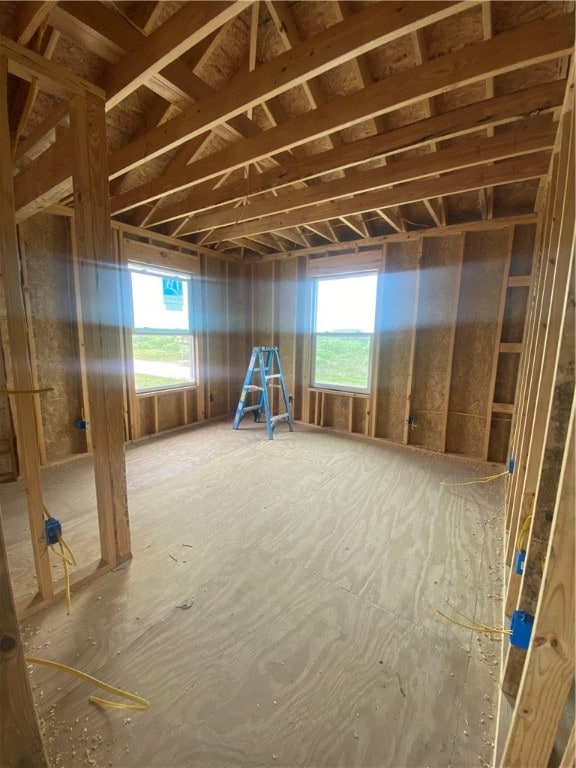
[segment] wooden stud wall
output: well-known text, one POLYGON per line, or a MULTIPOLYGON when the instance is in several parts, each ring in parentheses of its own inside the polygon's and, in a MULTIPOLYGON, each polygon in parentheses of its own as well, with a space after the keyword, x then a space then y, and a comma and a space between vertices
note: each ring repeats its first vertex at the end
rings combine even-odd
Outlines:
POLYGON ((508 644, 503 655, 502 684, 496 763, 500 767, 528 765, 541 768, 553 764, 574 765, 574 731, 573 679, 575 670, 574 485, 576 470, 574 450, 576 338, 574 253, 575 249, 575 214, 574 98, 573 85, 568 90, 538 230, 536 277, 528 299, 529 311, 525 334, 527 351, 521 365, 518 386, 518 405, 512 428, 511 449, 517 463, 507 491, 507 563, 509 567, 504 614, 505 622, 514 610, 526 611, 535 617, 529 651, 508 644), (513 564, 523 530, 526 559, 522 576, 517 574, 513 564))
POLYGON ((252 344, 278 343, 283 364, 288 373, 287 383, 290 394, 296 393, 294 412, 303 421, 328 428, 500 463, 506 461, 523 338, 527 292, 531 279, 535 224, 493 224, 489 227, 454 230, 444 236, 393 239, 378 246, 343 255, 313 253, 297 260, 263 262, 248 267, 253 277, 251 302, 252 344), (379 274, 373 384, 370 396, 310 388, 310 352, 308 340, 311 308, 311 279, 316 276, 374 269, 379 274), (414 426, 408 424, 408 416, 416 417, 414 426))

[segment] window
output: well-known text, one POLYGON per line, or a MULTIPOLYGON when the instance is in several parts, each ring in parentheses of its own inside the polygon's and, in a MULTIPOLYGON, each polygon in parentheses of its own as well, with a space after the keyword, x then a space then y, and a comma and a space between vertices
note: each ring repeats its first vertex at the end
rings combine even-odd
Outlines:
POLYGON ((132 344, 136 391, 166 388, 196 383, 195 342, 192 320, 192 276, 185 273, 173 272, 142 265, 129 264, 132 296, 133 319, 132 326, 132 344))
POLYGON ((315 300, 313 338, 312 386, 350 391, 369 392, 375 318, 377 283, 377 272, 350 275, 316 278, 315 283, 315 300))

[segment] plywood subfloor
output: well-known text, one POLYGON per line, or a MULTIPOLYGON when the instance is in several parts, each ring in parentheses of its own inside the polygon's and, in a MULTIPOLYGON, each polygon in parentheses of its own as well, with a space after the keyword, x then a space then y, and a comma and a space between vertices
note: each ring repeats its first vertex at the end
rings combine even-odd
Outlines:
MULTIPOLYGON (((74 594, 71 617, 59 603, 23 623, 28 653, 64 662, 151 699, 151 711, 142 714, 100 709, 86 701, 90 691, 81 681, 36 667, 30 673, 53 764, 67 766, 212 766, 399 766, 483 766, 491 761, 500 641, 478 636, 445 622, 435 611, 449 602, 491 625, 501 616, 503 478, 493 483, 448 487, 440 484, 488 474, 486 466, 301 427, 291 434, 280 424, 273 442, 266 440, 262 426, 249 424, 236 433, 226 422, 136 445, 127 454, 134 560, 74 594)), ((93 516, 91 465, 85 460, 44 471, 44 487, 55 515, 61 492, 69 543, 83 557, 82 519, 93 516)), ((1 488, 3 513, 9 533, 24 513, 18 484, 1 488)), ((22 540, 11 546, 11 562, 17 563, 22 540)), ((17 571, 14 589, 22 587, 17 571)))

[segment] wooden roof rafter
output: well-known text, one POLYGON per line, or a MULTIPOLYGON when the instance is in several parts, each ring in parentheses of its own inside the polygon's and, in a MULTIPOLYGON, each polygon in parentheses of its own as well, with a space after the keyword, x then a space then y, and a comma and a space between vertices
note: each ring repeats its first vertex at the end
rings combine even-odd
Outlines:
MULTIPOLYGON (((18 70, 18 56, 34 58, 35 24, 47 29, 58 65, 66 61, 66 50, 86 52, 90 84, 106 88, 111 147, 109 169, 112 215, 122 221, 205 243, 211 250, 233 249, 255 256, 288 246, 305 248, 322 240, 357 240, 423 226, 427 209, 431 225, 441 229, 447 222, 506 215, 517 197, 527 211, 538 203, 536 156, 549 151, 549 135, 557 129, 553 116, 566 89, 566 61, 573 50, 574 17, 565 3, 539 4, 527 15, 489 3, 312 2, 302 5, 263 0, 170 4, 152 1, 129 5, 112 0, 32 3, 16 29, 27 30, 27 49, 7 38, 5 47, 16 46, 10 66, 23 95, 34 87, 33 78, 18 70), (507 138, 521 137, 513 154, 505 150, 507 138), (489 180, 514 192, 493 194, 489 180), (507 184, 500 177, 506 164, 514 171, 507 184), (457 146, 462 148, 463 163, 455 161, 457 146), (466 201, 462 209, 455 206, 458 195, 466 201), (479 153, 473 163, 466 148, 479 153), (424 169, 413 176, 416 162, 424 169)), ((67 120, 67 107, 61 102, 51 115, 39 114, 50 102, 39 74, 39 97, 15 150, 15 191, 20 221, 42 208, 69 200, 71 180, 66 134, 59 136, 67 120)), ((22 95, 12 111, 12 122, 27 123, 22 95)))

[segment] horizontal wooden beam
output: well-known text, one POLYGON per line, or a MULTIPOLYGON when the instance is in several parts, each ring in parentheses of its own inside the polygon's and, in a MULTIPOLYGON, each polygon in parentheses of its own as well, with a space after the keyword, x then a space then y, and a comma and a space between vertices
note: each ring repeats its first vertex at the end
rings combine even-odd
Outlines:
POLYGON ((211 97, 114 153, 111 159, 110 172, 112 177, 138 166, 176 147, 180 144, 257 105, 264 99, 268 100, 365 52, 370 51, 421 27, 460 12, 470 5, 466 3, 430 2, 416 2, 406 3, 391 2, 383 4, 370 5, 343 22, 336 24, 292 49, 263 64, 255 70, 234 78, 211 97))
POLYGON ((246 0, 211 0, 203 3, 186 3, 163 24, 147 37, 145 41, 133 48, 115 65, 106 73, 103 84, 106 93, 107 109, 111 109, 142 85, 146 84, 149 79, 177 59, 247 7, 251 3, 246 0))
MULTIPOLYGON (((180 234, 188 234, 229 225, 239 220, 245 221, 277 213, 306 207, 310 205, 366 192, 439 174, 552 148, 554 144, 556 132, 554 124, 549 120, 537 127, 528 121, 521 129, 513 130, 508 133, 469 142, 465 145, 452 146, 429 154, 413 157, 330 182, 315 185, 306 189, 293 191, 274 197, 250 199, 240 208, 219 209, 190 218, 180 234)), ((421 185, 421 197, 429 197, 426 193, 426 185, 424 181, 421 185)))
POLYGON ((540 177, 547 173, 550 153, 544 152, 507 160, 492 166, 467 169, 448 174, 440 178, 428 179, 425 184, 419 180, 407 183, 391 189, 378 190, 359 194, 353 197, 314 205, 288 212, 284 212, 245 222, 240 221, 227 227, 219 228, 205 242, 210 243, 223 241, 231 237, 249 237, 253 234, 273 231, 317 221, 322 221, 343 216, 415 202, 427 197, 456 194, 481 188, 487 185, 497 186, 540 177))
MULTIPOLYGON (((490 74, 499 74, 567 54, 573 49, 573 18, 568 15, 525 25, 488 41, 483 41, 430 61, 407 72, 398 73, 264 132, 251 140, 232 145, 217 153, 169 175, 163 176, 122 195, 112 202, 112 212, 117 212, 183 189, 276 153, 313 140, 356 123, 414 103, 431 95, 447 91, 483 79, 490 74)), ((134 153, 133 144, 112 154, 109 171, 112 178, 122 173, 134 153)), ((145 136, 140 147, 140 159, 145 161, 146 145, 145 136)), ((164 130, 170 131, 171 120, 164 130)))
POLYGON ((68 99, 76 95, 92 95, 100 98, 104 98, 104 93, 101 89, 70 71, 69 69, 51 61, 29 49, 18 44, 0 34, 0 56, 5 56, 8 60, 8 69, 10 74, 27 81, 37 80, 40 90, 55 95, 68 99))
POLYGON ((514 404, 500 403, 492 403, 492 413, 514 414, 514 404))
MULTIPOLYGON (((289 167, 282 166, 253 176, 250 180, 249 195, 256 195, 271 189, 278 189, 298 181, 304 181, 336 170, 340 170, 411 147, 412 148, 429 142, 431 138, 450 138, 477 130, 480 124, 493 126, 533 112, 541 112, 561 105, 566 87, 565 81, 555 81, 503 96, 483 101, 392 130, 310 156, 294 163, 289 167)), ((157 209, 147 222, 151 225, 185 216, 225 203, 242 199, 246 194, 246 181, 223 185, 213 190, 193 190, 185 200, 157 209)), ((112 198, 112 210, 116 212, 121 202, 112 198)))
POLYGON ((510 276, 508 279, 508 287, 525 287, 530 286, 532 279, 531 275, 524 276, 523 274, 519 276, 510 276))

